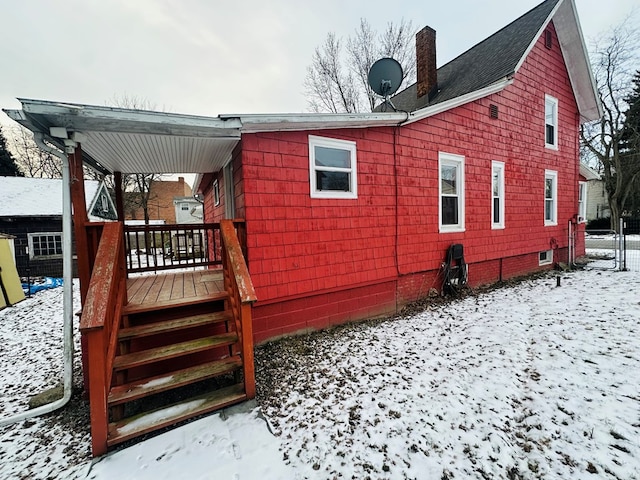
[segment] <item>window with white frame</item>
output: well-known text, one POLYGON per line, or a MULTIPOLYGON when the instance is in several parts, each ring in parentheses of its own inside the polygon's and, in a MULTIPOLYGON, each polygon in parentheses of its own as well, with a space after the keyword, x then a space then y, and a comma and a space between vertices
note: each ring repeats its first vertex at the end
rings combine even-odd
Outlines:
POLYGON ((553 261, 553 250, 549 250, 545 251, 539 252, 539 265, 547 265, 552 263, 553 261))
POLYGON ((545 225, 557 225, 557 172, 552 170, 545 170, 544 207, 544 217, 545 225))
POLYGON ((439 152, 439 224, 440 232, 449 232, 464 231, 465 226, 464 215, 465 200, 464 195, 465 191, 464 184, 464 157, 462 156, 439 152))
POLYGON ((28 236, 29 256, 31 259, 58 258, 62 256, 62 232, 43 232, 41 233, 29 233, 28 236))
POLYGON ((587 182, 579 182, 578 197, 578 222, 582 223, 586 222, 586 212, 587 186, 587 182))
POLYGON ((545 145, 547 148, 558 149, 558 100, 550 95, 545 95, 545 145))
POLYGON ((505 205, 504 182, 504 162, 492 161, 492 223, 492 229, 500 229, 505 228, 504 217, 505 205))
POLYGON ((218 178, 213 181, 213 195, 214 205, 217 206, 220 204, 220 194, 218 178))
POLYGON ((314 198, 342 198, 353 199, 357 198, 357 169, 356 142, 314 136, 309 135, 310 177, 310 196, 314 198))

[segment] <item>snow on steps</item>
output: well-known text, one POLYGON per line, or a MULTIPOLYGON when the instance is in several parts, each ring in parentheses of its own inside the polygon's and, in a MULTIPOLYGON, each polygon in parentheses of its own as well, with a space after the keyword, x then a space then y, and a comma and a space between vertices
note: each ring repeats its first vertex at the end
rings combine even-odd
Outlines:
POLYGON ((184 402, 180 402, 115 422, 109 424, 107 446, 112 446, 152 431, 186 420, 190 418, 229 406, 246 400, 243 383, 239 383, 223 389, 193 397, 184 402))

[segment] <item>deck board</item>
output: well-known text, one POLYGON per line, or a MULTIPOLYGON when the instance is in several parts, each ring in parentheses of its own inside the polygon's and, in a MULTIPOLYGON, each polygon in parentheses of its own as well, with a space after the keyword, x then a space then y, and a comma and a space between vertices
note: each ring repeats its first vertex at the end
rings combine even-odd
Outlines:
POLYGON ((147 304, 160 303, 169 301, 214 295, 224 291, 222 272, 215 270, 196 270, 186 272, 166 273, 136 277, 127 279, 127 291, 130 304, 142 305, 147 304))

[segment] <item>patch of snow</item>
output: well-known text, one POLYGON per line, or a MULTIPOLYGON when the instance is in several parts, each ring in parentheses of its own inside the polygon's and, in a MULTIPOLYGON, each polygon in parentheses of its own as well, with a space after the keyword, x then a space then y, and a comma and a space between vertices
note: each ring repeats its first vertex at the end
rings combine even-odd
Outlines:
POLYGON ((165 408, 143 416, 119 428, 118 432, 122 434, 126 434, 133 431, 147 427, 151 427, 164 421, 168 418, 186 413, 191 409, 195 409, 204 403, 206 400, 196 400, 165 408))

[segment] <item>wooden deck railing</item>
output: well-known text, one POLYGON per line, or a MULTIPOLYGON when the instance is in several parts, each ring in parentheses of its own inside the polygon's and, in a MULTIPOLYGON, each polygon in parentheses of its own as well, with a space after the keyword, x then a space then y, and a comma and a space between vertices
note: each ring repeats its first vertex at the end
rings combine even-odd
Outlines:
POLYGON ((86 299, 83 307, 80 324, 80 329, 87 358, 85 377, 89 384, 84 386, 89 395, 92 445, 92 452, 95 457, 106 452, 108 420, 107 397, 109 389, 122 308, 126 301, 126 274, 123 261, 124 251, 122 222, 105 223, 100 236, 86 299))
POLYGON ((221 252, 220 223, 206 223, 201 224, 144 225, 136 226, 125 226, 125 252, 127 269, 128 273, 166 270, 186 267, 218 265, 222 264, 221 252))
POLYGON ((251 306, 257 299, 233 220, 223 220, 220 224, 220 228, 222 240, 222 257, 224 276, 224 285, 229 297, 229 301, 238 334, 241 339, 245 392, 248 399, 255 398, 255 376, 251 306))

